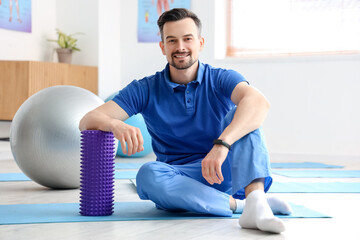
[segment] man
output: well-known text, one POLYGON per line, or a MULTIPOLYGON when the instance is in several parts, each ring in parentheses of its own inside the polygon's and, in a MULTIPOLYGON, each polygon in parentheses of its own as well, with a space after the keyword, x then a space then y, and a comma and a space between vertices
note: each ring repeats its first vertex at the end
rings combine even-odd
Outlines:
POLYGON ((245 228, 253 228, 278 233, 286 230, 283 222, 274 216, 272 211, 289 215, 291 210, 285 202, 275 198, 266 199, 264 191, 268 190, 272 182, 268 154, 260 127, 266 116, 270 105, 261 93, 249 85, 241 75, 235 71, 215 68, 199 62, 199 52, 204 48, 204 39, 201 35, 201 22, 194 13, 185 9, 173 9, 162 14, 158 21, 162 40, 159 45, 168 62, 164 70, 146 78, 131 83, 110 101, 85 115, 80 124, 80 130, 95 129, 113 132, 115 137, 120 141, 123 152, 130 155, 143 150, 143 139, 140 130, 122 122, 129 117, 138 113, 142 114, 148 127, 157 161, 144 164, 140 169, 137 176, 137 190, 140 198, 153 201, 159 209, 174 211, 190 211, 225 216, 231 216, 233 212, 243 212, 239 220, 240 225, 245 228))

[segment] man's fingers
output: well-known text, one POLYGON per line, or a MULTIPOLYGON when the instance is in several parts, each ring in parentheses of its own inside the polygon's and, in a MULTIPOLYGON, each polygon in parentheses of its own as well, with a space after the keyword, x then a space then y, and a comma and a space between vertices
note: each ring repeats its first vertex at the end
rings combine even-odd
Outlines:
POLYGON ((136 152, 140 152, 144 150, 143 144, 144 142, 140 129, 133 127, 131 127, 127 129, 127 130, 120 134, 118 138, 120 142, 122 151, 125 154, 130 155, 128 156, 135 154, 136 152))
POLYGON ((132 155, 136 153, 138 148, 138 140, 136 135, 134 134, 131 135, 132 146, 131 151, 128 147, 128 149, 130 153, 130 155, 132 155))
POLYGON ((126 147, 126 143, 125 138, 121 138, 119 139, 121 146, 121 147, 123 154, 127 154, 126 147))
POLYGON ((226 157, 227 152, 223 151, 223 150, 227 148, 223 148, 213 147, 212 149, 206 156, 202 161, 202 173, 207 182, 211 184, 211 185, 215 183, 220 184, 224 181, 224 178, 221 169, 221 167, 226 157))
POLYGON ((209 170, 209 168, 205 165, 203 163, 202 168, 202 174, 205 179, 208 183, 212 185, 213 183, 210 177, 209 170))
POLYGON ((222 176, 221 166, 217 165, 216 169, 216 173, 218 178, 220 182, 219 184, 224 181, 223 174, 222 176))
POLYGON ((132 152, 133 144, 131 136, 128 135, 126 138, 127 154, 128 156, 132 155, 132 152))
POLYGON ((210 178, 212 182, 212 184, 217 183, 219 183, 219 180, 218 180, 216 172, 214 168, 212 167, 211 166, 209 171, 210 173, 209 179, 210 178))
POLYGON ((203 176, 209 184, 214 185, 212 184, 216 183, 220 184, 221 182, 222 181, 218 178, 217 173, 215 170, 215 168, 208 166, 202 168, 202 172, 203 176))
POLYGON ((143 144, 144 144, 143 136, 142 135, 140 129, 136 129, 138 130, 137 136, 139 145, 138 146, 137 152, 140 152, 144 150, 143 144))

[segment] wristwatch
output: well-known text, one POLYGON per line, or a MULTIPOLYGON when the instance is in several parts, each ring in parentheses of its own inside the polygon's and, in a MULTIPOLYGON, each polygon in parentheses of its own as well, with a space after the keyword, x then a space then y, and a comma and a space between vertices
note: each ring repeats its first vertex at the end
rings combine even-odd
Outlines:
POLYGON ((213 139, 213 144, 216 145, 222 145, 226 147, 230 150, 231 149, 231 145, 220 139, 215 139, 214 141, 213 139))

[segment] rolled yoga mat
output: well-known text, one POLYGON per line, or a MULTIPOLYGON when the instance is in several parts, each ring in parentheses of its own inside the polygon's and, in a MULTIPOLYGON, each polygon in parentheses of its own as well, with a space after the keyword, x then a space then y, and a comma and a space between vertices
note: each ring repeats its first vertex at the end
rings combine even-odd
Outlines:
POLYGON ((86 130, 81 132, 81 171, 80 194, 80 214, 86 216, 103 216, 112 215, 113 211, 114 199, 114 164, 115 154, 114 137, 112 133, 95 130, 86 130))

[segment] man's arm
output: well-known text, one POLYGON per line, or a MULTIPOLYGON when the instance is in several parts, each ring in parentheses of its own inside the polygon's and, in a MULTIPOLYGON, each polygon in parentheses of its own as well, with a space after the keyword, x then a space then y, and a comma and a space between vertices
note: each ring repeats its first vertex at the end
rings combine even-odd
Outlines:
POLYGON ((143 138, 140 129, 132 126, 125 123, 124 122, 129 116, 120 106, 113 101, 110 101, 87 113, 80 121, 79 127, 80 131, 87 130, 100 130, 105 131, 112 132, 116 138, 120 141, 123 153, 130 155, 144 150, 143 145, 143 138), (128 151, 126 151, 126 142, 127 144, 128 151))
POLYGON ((232 121, 219 137, 219 138, 223 140, 231 145, 238 140, 247 134, 259 128, 263 123, 266 117, 270 107, 270 104, 263 94, 259 91, 245 82, 240 82, 234 89, 231 96, 231 99, 237 106, 234 117, 232 121))
MULTIPOLYGON (((250 86, 245 82, 240 82, 234 89, 231 96, 231 99, 237 106, 233 119, 229 125, 227 126, 219 137, 219 139, 223 140, 231 145, 238 140, 247 134, 255 130, 261 126, 267 115, 270 105, 264 95, 254 88, 250 86)), ((212 149, 202 161, 202 173, 204 178, 211 184, 217 183, 220 184, 224 179, 222 175, 221 168, 222 165, 225 160, 229 150, 225 146, 219 145, 214 145, 212 149)))

